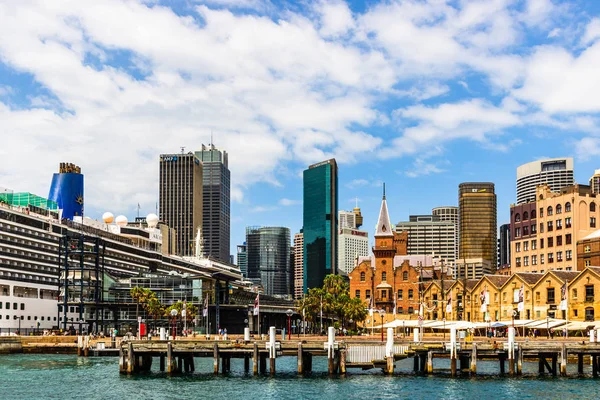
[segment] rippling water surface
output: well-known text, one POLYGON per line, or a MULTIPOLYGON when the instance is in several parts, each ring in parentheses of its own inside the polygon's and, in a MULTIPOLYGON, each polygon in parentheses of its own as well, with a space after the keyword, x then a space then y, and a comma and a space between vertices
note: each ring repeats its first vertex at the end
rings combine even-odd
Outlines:
MULTIPOLYGON (((119 375, 117 358, 80 358, 69 355, 12 355, 0 357, 0 399, 177 399, 198 398, 235 400, 248 399, 393 399, 401 398, 422 399, 559 399, 600 399, 599 382, 590 377, 580 378, 536 378, 537 364, 527 362, 524 366, 524 376, 517 378, 501 378, 496 376, 498 369, 497 363, 487 361, 478 363, 479 375, 475 378, 450 378, 448 370, 449 364, 447 360, 435 360, 434 365, 436 372, 434 376, 413 376, 411 372, 412 360, 406 360, 396 364, 397 373, 393 376, 383 376, 380 370, 361 371, 349 370, 347 377, 328 377, 324 359, 316 358, 313 367, 315 371, 310 377, 300 377, 295 373, 296 359, 292 357, 277 359, 277 376, 273 378, 266 376, 256 377, 243 373, 243 360, 232 360, 232 372, 225 376, 212 376, 212 359, 196 359, 196 374, 171 377, 157 371, 158 362, 154 363, 152 373, 131 377, 119 375)), ((569 365, 568 372, 573 375, 576 371, 576 365, 569 365)), ((586 365, 586 373, 592 373, 586 365)))

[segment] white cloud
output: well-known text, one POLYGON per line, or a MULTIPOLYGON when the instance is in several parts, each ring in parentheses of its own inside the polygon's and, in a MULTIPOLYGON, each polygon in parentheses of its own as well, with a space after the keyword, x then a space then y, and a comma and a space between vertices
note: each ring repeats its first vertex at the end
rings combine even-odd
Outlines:
POLYGON ((284 206, 292 206, 302 204, 302 201, 300 200, 295 200, 284 198, 283 198, 279 200, 279 205, 284 206))
POLYGON ((593 157, 596 157, 600 155, 600 138, 594 137, 585 137, 575 142, 575 151, 577 156, 582 160, 588 160, 593 157))
POLYGON ((253 206, 255 207, 251 207, 249 211, 253 213, 260 213, 274 211, 278 209, 278 207, 274 206, 253 206))
POLYGON ((354 179, 344 185, 348 188, 352 189, 368 185, 371 182, 366 179, 354 179))
POLYGON ((317 11, 321 17, 321 25, 320 32, 324 37, 340 36, 345 34, 354 27, 354 20, 351 11, 346 3, 338 0, 332 1, 326 1, 324 0, 317 4, 317 11))
POLYGON ((600 36, 600 18, 593 18, 587 26, 584 34, 581 40, 582 45, 586 46, 596 41, 600 36))

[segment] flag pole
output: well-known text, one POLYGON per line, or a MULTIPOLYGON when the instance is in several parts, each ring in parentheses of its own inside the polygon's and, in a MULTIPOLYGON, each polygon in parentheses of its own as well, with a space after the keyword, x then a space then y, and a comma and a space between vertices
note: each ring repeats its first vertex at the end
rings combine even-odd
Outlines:
POLYGON ((208 292, 206 295, 206 303, 205 301, 206 309, 206 336, 209 337, 209 315, 208 302, 209 304, 208 297, 208 292))
POLYGON ((565 311, 566 323, 565 330, 566 336, 565 334, 565 339, 568 339, 568 304, 569 306, 568 297, 568 279, 565 279, 565 311))

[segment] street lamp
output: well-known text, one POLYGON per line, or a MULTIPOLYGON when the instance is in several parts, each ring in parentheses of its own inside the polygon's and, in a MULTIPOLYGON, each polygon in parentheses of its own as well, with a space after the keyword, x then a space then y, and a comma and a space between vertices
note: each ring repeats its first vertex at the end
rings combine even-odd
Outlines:
POLYGON ((288 318, 288 340, 291 340, 291 317, 293 314, 294 313, 293 310, 289 309, 285 311, 288 318))
POLYGON ((178 314, 178 312, 176 309, 172 309, 170 313, 170 314, 173 319, 173 333, 172 335, 174 340, 176 337, 176 318, 178 314))
POLYGON ((381 340, 383 343, 384 339, 384 334, 383 323, 386 312, 385 309, 381 309, 377 312, 379 312, 381 319, 381 340))

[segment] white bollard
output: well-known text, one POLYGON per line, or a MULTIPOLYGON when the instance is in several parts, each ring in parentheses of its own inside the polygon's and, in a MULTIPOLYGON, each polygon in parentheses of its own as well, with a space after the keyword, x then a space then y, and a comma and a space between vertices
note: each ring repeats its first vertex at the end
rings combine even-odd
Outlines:
POLYGON ((250 341, 250 329, 251 328, 248 327, 244 328, 244 341, 250 341))
POLYGON ((160 340, 165 340, 167 339, 166 330, 164 327, 162 327, 159 329, 160 335, 160 340))
POLYGON ((515 334, 515 328, 513 327, 508 327, 508 344, 509 348, 508 355, 509 359, 512 360, 514 359, 514 354, 515 334))
POLYGON ((392 357, 393 356, 394 338, 394 329, 392 328, 388 328, 387 331, 386 353, 387 358, 388 357, 392 357))
POLYGON ((508 343, 514 343, 515 339, 515 328, 513 327, 509 327, 508 330, 508 343))
POLYGON ((590 330, 590 343, 594 343, 595 341, 595 330, 591 329, 593 330, 590 330))
POLYGON ((457 345, 456 347, 457 339, 457 332, 455 327, 450 328, 450 342, 451 348, 450 352, 451 359, 457 358, 456 357, 456 351, 457 345))
POLYGON ((276 358, 276 348, 275 344, 276 340, 276 328, 274 327, 270 327, 269 330, 269 358, 276 358))
POLYGON ((413 341, 414 343, 418 343, 419 341, 419 328, 414 328, 413 331, 413 341))

